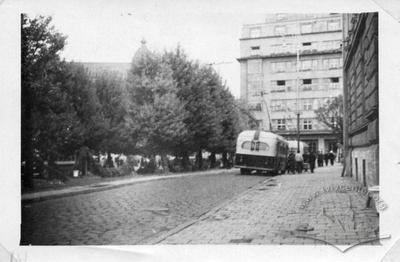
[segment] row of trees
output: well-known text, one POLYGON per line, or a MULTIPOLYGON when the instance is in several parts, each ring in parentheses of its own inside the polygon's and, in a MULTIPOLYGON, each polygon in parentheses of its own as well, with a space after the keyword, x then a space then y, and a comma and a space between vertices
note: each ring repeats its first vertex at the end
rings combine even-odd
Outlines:
MULTIPOLYGON (((189 164, 189 155, 197 154, 197 169, 202 167, 201 151, 206 150, 214 155, 221 152, 225 156, 234 151, 236 135, 242 130, 248 128, 249 114, 237 104, 221 78, 211 67, 189 59, 180 46, 162 54, 148 51, 144 45, 134 57, 126 80, 116 74, 107 72, 93 76, 80 64, 65 61, 60 58, 60 53, 66 44, 66 37, 55 30, 51 23, 51 17, 37 17, 32 19, 22 13, 21 18, 21 81, 22 109, 21 113, 22 153, 22 160, 25 164, 24 173, 24 182, 26 186, 32 186, 32 172, 35 161, 47 161, 50 167, 56 159, 65 158, 75 154, 79 149, 84 148, 97 152, 139 154, 152 158, 157 154, 162 156, 164 169, 167 170, 167 155, 177 156, 186 168, 189 164)), ((211 161, 215 162, 215 157, 210 157, 211 161)))

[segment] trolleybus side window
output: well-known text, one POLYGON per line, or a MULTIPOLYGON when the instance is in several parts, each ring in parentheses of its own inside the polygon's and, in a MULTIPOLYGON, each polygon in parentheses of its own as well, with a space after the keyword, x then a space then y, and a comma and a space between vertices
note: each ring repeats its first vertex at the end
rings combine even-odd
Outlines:
POLYGON ((250 141, 246 141, 242 143, 242 147, 243 149, 247 149, 250 150, 251 146, 251 142, 250 141))
POLYGON ((242 143, 242 148, 245 149, 253 151, 267 151, 269 148, 268 144, 266 143, 261 142, 257 141, 246 141, 242 143))

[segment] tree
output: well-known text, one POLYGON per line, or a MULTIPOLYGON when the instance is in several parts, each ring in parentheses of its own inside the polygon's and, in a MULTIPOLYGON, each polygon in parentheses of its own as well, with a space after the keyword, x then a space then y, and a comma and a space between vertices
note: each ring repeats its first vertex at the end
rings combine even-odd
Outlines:
POLYGON ((333 131, 337 138, 340 144, 343 140, 343 95, 338 95, 340 96, 335 97, 314 111, 318 120, 324 124, 333 131))
POLYGON ((132 136, 137 142, 135 147, 140 152, 153 158, 157 154, 161 154, 163 161, 163 167, 166 171, 168 167, 166 159, 166 155, 174 152, 182 138, 186 135, 186 127, 183 121, 185 118, 184 104, 178 99, 176 86, 172 78, 172 72, 168 65, 163 62, 160 55, 150 52, 142 45, 142 49, 138 51, 132 61, 131 69, 128 74, 127 87, 130 99, 130 124, 133 128, 132 136))
POLYGON ((235 147, 237 135, 241 130, 248 129, 248 118, 244 110, 235 102, 234 98, 225 85, 220 77, 210 65, 202 65, 189 59, 181 47, 179 46, 173 51, 165 52, 162 59, 169 65, 173 72, 172 75, 178 89, 177 94, 180 99, 185 102, 185 109, 188 115, 184 121, 188 129, 188 134, 186 138, 181 141, 180 155, 183 159, 183 165, 187 165, 189 153, 197 152, 197 167, 202 168, 201 154, 202 150, 208 150, 211 154, 211 166, 214 166, 215 156, 216 153, 222 153, 226 156, 227 153, 233 153, 235 147))
POLYGON ((113 152, 123 152, 127 150, 127 144, 124 138, 126 125, 127 107, 128 106, 127 95, 123 79, 115 73, 104 71, 97 77, 93 81, 94 88, 96 93, 96 97, 99 104, 98 118, 99 141, 96 148, 101 151, 110 153, 113 152))
POLYGON ((33 19, 29 19, 26 14, 21 14, 21 121, 21 159, 25 162, 24 171, 24 185, 28 187, 33 187, 33 169, 34 155, 36 155, 38 141, 35 136, 40 132, 37 121, 41 110, 46 110, 46 101, 48 101, 46 94, 51 93, 55 75, 59 70, 60 61, 59 52, 64 48, 66 37, 56 31, 52 25, 50 27, 51 17, 44 17, 40 16, 33 19))

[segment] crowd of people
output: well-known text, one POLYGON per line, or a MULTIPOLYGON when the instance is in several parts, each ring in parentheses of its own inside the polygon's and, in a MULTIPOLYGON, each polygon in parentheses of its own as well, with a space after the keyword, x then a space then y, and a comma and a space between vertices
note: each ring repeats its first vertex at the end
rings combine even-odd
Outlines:
POLYGON ((310 170, 313 174, 317 163, 318 167, 328 166, 329 162, 333 167, 336 156, 333 151, 328 151, 324 154, 320 151, 316 153, 312 151, 310 152, 307 151, 302 155, 299 150, 297 152, 291 151, 288 156, 287 165, 287 172, 292 174, 299 173, 310 170))

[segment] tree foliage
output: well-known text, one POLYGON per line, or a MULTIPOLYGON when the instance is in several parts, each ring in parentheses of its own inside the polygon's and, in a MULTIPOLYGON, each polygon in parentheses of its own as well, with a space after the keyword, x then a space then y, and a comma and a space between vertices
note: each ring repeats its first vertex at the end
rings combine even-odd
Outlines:
POLYGON ((338 95, 340 96, 335 97, 317 109, 315 112, 317 119, 331 129, 337 137, 339 142, 341 143, 343 134, 343 95, 338 95))
MULTIPOLYGON (((26 186, 32 187, 33 165, 34 158, 41 144, 41 140, 39 136, 46 137, 46 124, 50 124, 48 120, 57 120, 63 122, 71 116, 70 111, 56 117, 53 115, 54 101, 62 99, 57 91, 60 86, 56 84, 56 78, 60 70, 61 63, 59 53, 64 47, 66 37, 59 33, 50 25, 51 17, 44 17, 40 16, 33 19, 29 19, 26 14, 21 14, 21 101, 21 150, 22 154, 21 157, 25 164, 24 172, 25 176, 24 182, 26 186), (42 118, 43 114, 48 117, 42 118)), ((49 147, 46 149, 50 150, 55 147, 49 147)))
MULTIPOLYGON (((148 51, 143 42, 142 48, 134 55, 126 81, 116 74, 105 71, 92 76, 82 64, 62 60, 59 55, 66 43, 66 37, 55 30, 51 23, 51 17, 39 17, 31 18, 24 14, 21 17, 21 75, 22 111, 21 115, 22 149, 22 159, 25 163, 24 177, 27 185, 31 185, 34 157, 51 162, 83 152, 96 152, 136 154, 152 157, 160 154, 165 161, 168 154, 181 157, 183 165, 187 165, 190 155, 197 153, 198 168, 202 168, 201 156, 204 149, 214 154, 219 153, 226 155, 234 152, 237 133, 250 127, 248 113, 237 103, 221 78, 211 66, 202 64, 189 58, 179 45, 174 51, 166 51, 162 54, 148 51)), ((167 170, 169 165, 164 161, 163 166, 167 170)))
POLYGON ((128 75, 127 84, 127 89, 130 96, 130 109, 131 123, 141 128, 135 129, 131 136, 135 137, 137 142, 135 146, 138 152, 142 153, 149 156, 157 154, 173 154, 178 145, 180 140, 186 135, 187 130, 183 121, 186 113, 183 109, 184 104, 176 96, 177 89, 172 77, 172 72, 168 65, 163 62, 160 55, 151 52, 143 49, 143 53, 134 58, 128 75))

